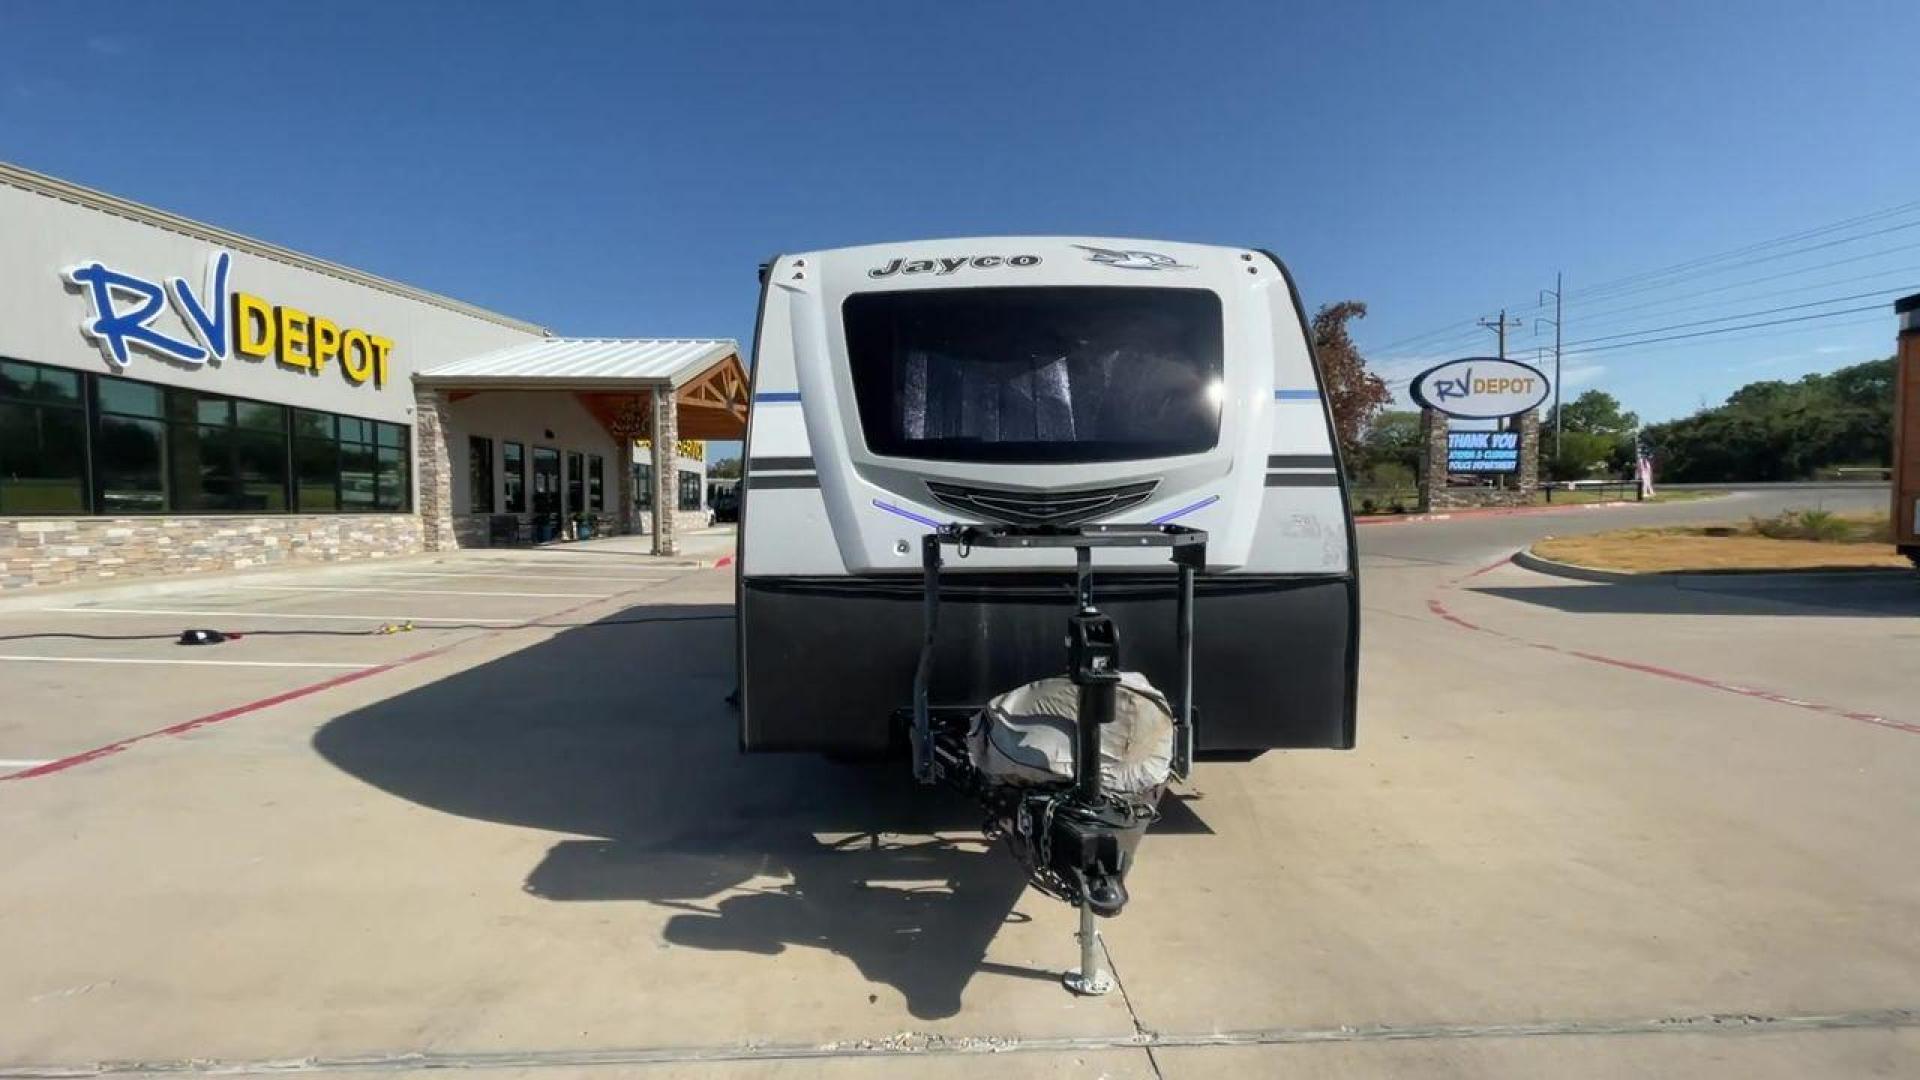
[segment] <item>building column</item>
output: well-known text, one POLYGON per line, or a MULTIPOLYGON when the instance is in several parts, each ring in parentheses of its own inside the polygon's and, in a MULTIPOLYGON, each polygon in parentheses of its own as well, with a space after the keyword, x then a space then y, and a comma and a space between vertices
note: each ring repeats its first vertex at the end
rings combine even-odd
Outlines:
POLYGON ((1447 482, 1447 443, 1448 421, 1446 416, 1429 408, 1422 410, 1421 422, 1422 442, 1421 467, 1417 478, 1419 511, 1425 513, 1444 506, 1448 503, 1447 482))
POLYGON ((618 507, 617 520, 617 530, 619 535, 630 535, 637 531, 634 509, 635 494, 633 473, 634 455, 634 440, 629 437, 619 439, 615 467, 617 471, 614 487, 618 507))
POLYGON ((1530 410, 1520 418, 1520 450, 1517 483, 1523 502, 1530 502, 1533 494, 1539 487, 1541 422, 1538 410, 1530 410))
POLYGON ((446 425, 450 404, 444 392, 425 388, 416 388, 414 440, 418 466, 416 496, 416 509, 422 521, 424 549, 430 551, 452 550, 457 547, 452 512, 450 435, 446 425))
POLYGON ((674 387, 662 386, 652 389, 653 400, 650 447, 652 463, 654 495, 651 511, 653 522, 653 554, 670 556, 679 554, 675 521, 677 502, 677 445, 678 439, 677 406, 674 387))

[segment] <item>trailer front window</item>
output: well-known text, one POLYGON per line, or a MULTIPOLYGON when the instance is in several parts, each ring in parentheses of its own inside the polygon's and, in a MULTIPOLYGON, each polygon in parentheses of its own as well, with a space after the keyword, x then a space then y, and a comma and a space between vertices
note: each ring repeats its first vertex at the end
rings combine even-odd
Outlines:
POLYGON ((849 360, 864 434, 870 451, 885 456, 935 460, 1046 463, 1133 460, 1204 452, 1218 441, 1223 368, 1222 317, 1219 299, 1211 290, 1145 287, 1034 287, 945 289, 857 293, 843 307, 849 360))

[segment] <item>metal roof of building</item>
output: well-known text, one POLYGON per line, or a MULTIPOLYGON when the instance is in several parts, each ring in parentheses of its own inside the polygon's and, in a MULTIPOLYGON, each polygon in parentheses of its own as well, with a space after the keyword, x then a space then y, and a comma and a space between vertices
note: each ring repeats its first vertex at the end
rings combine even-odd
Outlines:
POLYGON ((680 386, 728 357, 738 355, 738 343, 730 339, 654 339, 552 338, 513 346, 443 364, 416 374, 416 381, 439 384, 531 388, 566 388, 631 387, 637 384, 680 386))

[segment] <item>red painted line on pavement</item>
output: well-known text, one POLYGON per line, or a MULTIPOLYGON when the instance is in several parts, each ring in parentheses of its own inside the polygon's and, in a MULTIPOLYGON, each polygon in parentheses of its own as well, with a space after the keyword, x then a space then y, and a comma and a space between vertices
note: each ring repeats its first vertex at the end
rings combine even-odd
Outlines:
POLYGON ((715 561, 713 568, 718 569, 730 566, 734 561, 734 555, 727 555, 721 557, 715 561))
POLYGON ((544 621, 564 618, 592 606, 646 591, 642 588, 584 601, 518 626, 504 626, 389 662, 358 670, 138 735, 21 771, 0 776, 0 782, 33 778, 53 774, 111 756, 145 740, 175 736, 406 666, 435 656, 467 643, 489 639, 509 630, 539 628, 544 621))
MULTIPOLYGON (((1529 639, 1479 625, 1459 616, 1448 608, 1437 591, 1427 599, 1429 611, 1443 620, 1466 629, 1565 656, 1723 692, 1770 702, 1913 734, 1920 734, 1920 725, 1798 698, 1759 688, 1743 686, 1670 668, 1563 647, 1551 643, 1529 639)), ((1441 589, 1451 588, 1512 562, 1509 557, 1447 582, 1441 589)))

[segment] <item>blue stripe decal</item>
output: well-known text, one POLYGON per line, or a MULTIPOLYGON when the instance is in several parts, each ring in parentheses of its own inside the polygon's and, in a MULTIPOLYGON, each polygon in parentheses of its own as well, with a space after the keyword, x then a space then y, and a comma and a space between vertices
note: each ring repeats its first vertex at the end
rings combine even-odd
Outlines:
POLYGON ((1320 399, 1320 392, 1316 390, 1275 389, 1274 394, 1275 400, 1290 401, 1316 401, 1320 399))
POLYGON ((755 394, 753 401, 757 404, 764 403, 797 403, 802 399, 798 391, 768 391, 755 394))
POLYGON ((875 498, 872 503, 875 507, 914 522, 936 529, 940 528, 942 523, 906 510, 875 498))
POLYGON ((1164 524, 1210 505, 1218 501, 1219 497, 1215 495, 1151 520, 1153 525, 1164 524))

